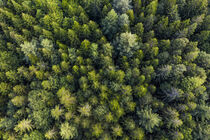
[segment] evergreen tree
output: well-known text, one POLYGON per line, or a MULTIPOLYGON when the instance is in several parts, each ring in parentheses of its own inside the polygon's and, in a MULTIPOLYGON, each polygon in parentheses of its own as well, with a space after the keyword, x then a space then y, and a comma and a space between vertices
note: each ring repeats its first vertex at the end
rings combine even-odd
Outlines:
POLYGON ((63 123, 62 122, 60 129, 60 134, 63 139, 74 139, 72 138, 77 137, 78 133, 77 135, 78 131, 77 133, 77 128, 76 127, 71 125, 67 122, 63 123))
POLYGON ((113 6, 116 11, 121 14, 124 13, 128 12, 126 11, 132 8, 131 3, 131 1, 129 0, 113 0, 113 6))
POLYGON ((115 49, 116 55, 131 57, 132 57, 134 51, 140 48, 139 43, 138 45, 138 40, 136 39, 138 39, 136 34, 132 34, 128 32, 124 33, 121 33, 119 37, 118 36, 114 42, 113 43, 115 47, 116 45, 115 49))
POLYGON ((161 120, 161 119, 158 114, 154 113, 151 112, 151 109, 148 110, 149 109, 143 110, 142 110, 136 113, 138 114, 140 119, 139 124, 140 125, 144 127, 148 132, 152 132, 154 127, 157 126, 155 127, 159 126, 159 124, 161 120))
POLYGON ((21 121, 17 124, 19 125, 15 125, 17 126, 14 128, 16 132, 20 132, 22 134, 24 132, 33 130, 32 129, 32 127, 31 120, 25 119, 21 121))
POLYGON ((104 34, 108 36, 107 37, 108 39, 112 39, 114 36, 114 34, 116 34, 118 30, 118 26, 117 24, 118 20, 118 16, 116 12, 115 14, 115 11, 112 9, 102 21, 101 26, 102 24, 102 29, 104 34))

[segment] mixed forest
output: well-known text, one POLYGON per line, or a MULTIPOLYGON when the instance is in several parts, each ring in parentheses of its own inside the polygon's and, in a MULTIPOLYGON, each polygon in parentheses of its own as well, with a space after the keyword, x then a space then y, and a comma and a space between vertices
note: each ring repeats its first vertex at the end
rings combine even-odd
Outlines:
POLYGON ((210 102, 209 98, 210 90, 210 0, 205 0, 0 0, 0 140, 7 140, 137 140, 210 140, 210 102))

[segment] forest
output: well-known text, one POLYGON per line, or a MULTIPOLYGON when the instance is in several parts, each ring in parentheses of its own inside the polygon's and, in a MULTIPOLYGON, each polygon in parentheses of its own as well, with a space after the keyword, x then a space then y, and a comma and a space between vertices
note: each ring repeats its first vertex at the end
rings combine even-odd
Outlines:
POLYGON ((124 140, 209 140, 210 136, 210 8, 210 0, 0 0, 0 140, 124 140))

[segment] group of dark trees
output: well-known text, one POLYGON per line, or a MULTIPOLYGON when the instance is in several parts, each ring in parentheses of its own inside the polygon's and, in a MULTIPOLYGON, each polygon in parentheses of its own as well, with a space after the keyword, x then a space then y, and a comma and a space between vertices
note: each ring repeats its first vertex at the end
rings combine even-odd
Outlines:
POLYGON ((210 108, 209 104, 210 82, 210 0, 0 0, 0 140, 43 140, 48 139, 53 140, 67 140, 71 139, 80 140, 180 140, 208 140, 210 136, 210 108))

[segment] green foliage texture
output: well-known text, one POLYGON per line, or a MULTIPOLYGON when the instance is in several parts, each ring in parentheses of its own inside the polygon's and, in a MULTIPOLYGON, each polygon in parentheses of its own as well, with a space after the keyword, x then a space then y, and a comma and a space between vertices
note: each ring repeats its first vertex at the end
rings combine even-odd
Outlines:
POLYGON ((0 0, 0 140, 7 140, 137 140, 210 140, 210 102, 209 97, 210 89, 210 0, 0 0))

